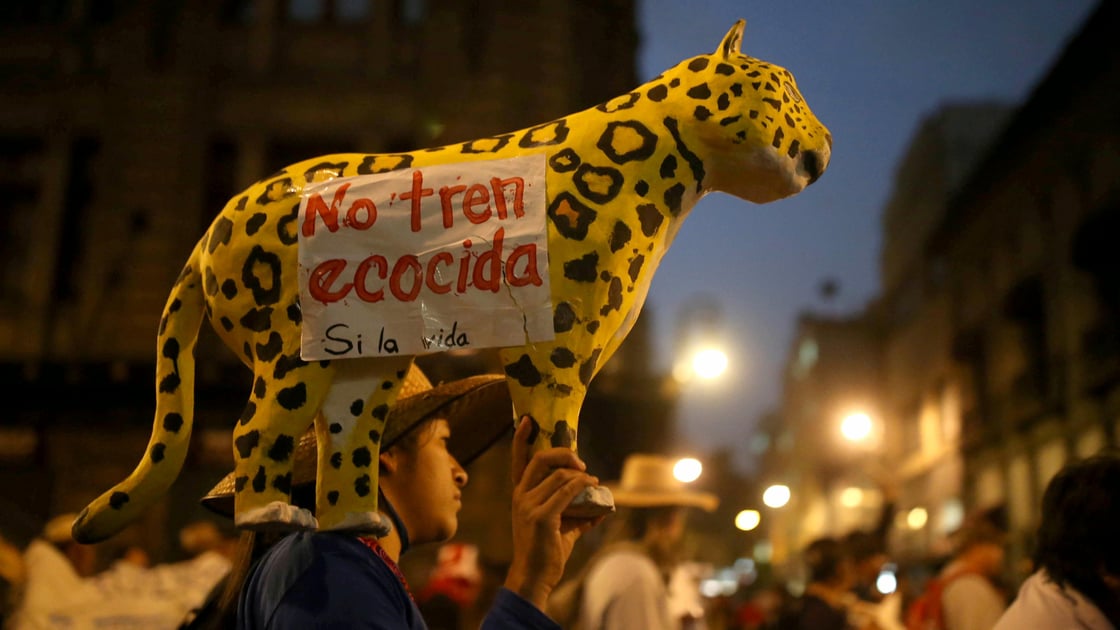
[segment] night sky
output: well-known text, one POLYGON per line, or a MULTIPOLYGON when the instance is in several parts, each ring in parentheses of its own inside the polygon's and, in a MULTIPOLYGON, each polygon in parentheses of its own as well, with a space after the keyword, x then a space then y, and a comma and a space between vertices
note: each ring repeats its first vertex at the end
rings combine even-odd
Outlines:
POLYGON ((722 335, 731 366, 722 380, 686 388, 679 415, 680 436, 700 454, 723 445, 734 445, 738 465, 752 469, 748 437, 760 415, 777 407, 781 392, 781 372, 799 311, 846 316, 860 311, 879 292, 878 265, 881 238, 880 217, 893 184, 894 169, 922 119, 944 103, 992 101, 1019 104, 1027 97, 1095 7, 1095 0, 944 0, 940 2, 911 2, 810 0, 798 2, 681 2, 674 0, 639 0, 639 78, 644 82, 683 59, 712 51, 737 18, 747 19, 742 52, 790 69, 810 108, 831 131, 834 141, 831 166, 819 182, 796 197, 760 207, 718 192, 702 200, 693 210, 658 270, 645 309, 652 321, 659 366, 668 370, 673 350, 671 338, 688 303, 713 298, 722 310, 722 335), (836 279, 840 291, 828 302, 818 290, 824 278, 836 279))

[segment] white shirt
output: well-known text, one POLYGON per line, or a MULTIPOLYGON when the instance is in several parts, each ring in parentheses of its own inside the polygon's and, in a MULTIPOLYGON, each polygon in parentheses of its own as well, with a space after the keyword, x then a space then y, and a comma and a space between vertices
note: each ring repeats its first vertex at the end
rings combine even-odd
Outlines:
POLYGON ((1040 570, 1028 578, 1021 587, 1017 598, 995 626, 995 630, 1016 630, 1022 628, 1035 628, 1049 630, 1115 630, 1113 626, 1099 609, 1072 586, 1068 586, 1063 590, 1049 578, 1045 571, 1040 570))
POLYGON ((584 585, 580 616, 581 626, 584 630, 629 630, 639 628, 645 630, 670 630, 674 628, 668 610, 666 585, 656 565, 644 554, 635 550, 621 549, 607 554, 597 561, 588 573, 584 585))
POLYGON ((8 630, 39 630, 65 628, 72 630, 94 630, 108 628, 144 628, 148 630, 175 630, 187 612, 201 604, 211 588, 230 568, 230 562, 214 552, 208 552, 192 560, 144 569, 119 562, 110 569, 94 577, 84 578, 78 575, 68 559, 49 543, 35 539, 24 553, 26 572, 22 598, 8 626, 8 630))

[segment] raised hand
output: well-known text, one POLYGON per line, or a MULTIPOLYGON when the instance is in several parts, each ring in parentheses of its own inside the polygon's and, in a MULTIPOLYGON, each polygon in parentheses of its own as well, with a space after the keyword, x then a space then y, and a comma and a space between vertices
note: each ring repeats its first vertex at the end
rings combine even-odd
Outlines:
POLYGON ((513 493, 512 500, 513 558, 505 586, 543 609, 549 595, 562 576, 565 565, 578 538, 604 518, 578 519, 564 518, 561 514, 574 497, 587 487, 598 485, 598 479, 585 473, 586 466, 571 449, 562 447, 547 449, 532 455, 528 440, 531 429, 527 415, 521 419, 514 436, 512 464, 513 493))

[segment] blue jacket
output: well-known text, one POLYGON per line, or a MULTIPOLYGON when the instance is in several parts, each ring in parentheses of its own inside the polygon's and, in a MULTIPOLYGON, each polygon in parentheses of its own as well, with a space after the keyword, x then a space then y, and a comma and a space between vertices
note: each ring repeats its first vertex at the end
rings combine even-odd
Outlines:
MULTIPOLYGON (((299 532, 287 536, 271 548, 252 568, 241 593, 238 608, 238 629, 263 629, 358 628, 376 630, 426 630, 426 625, 402 578, 389 559, 380 557, 356 536, 336 533, 299 532)), ((558 630, 559 626, 531 603, 503 587, 499 592, 482 626, 483 630, 522 629, 558 630)))

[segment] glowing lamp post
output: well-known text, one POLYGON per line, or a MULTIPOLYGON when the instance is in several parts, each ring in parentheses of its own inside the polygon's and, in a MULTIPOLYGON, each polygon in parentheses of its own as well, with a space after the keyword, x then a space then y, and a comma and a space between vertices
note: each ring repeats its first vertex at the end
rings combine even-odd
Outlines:
POLYGON ((694 458, 681 458, 674 464, 673 471, 674 477, 678 480, 684 483, 690 483, 696 481, 702 473, 702 465, 700 461, 694 458))
POLYGON ((847 487, 841 492, 840 501, 844 507, 853 508, 859 507, 863 503, 864 497, 863 489, 856 487, 847 487))
POLYGON ((726 371, 728 364, 728 357, 722 350, 715 348, 707 348, 697 352, 693 359, 692 364, 693 372, 702 379, 706 380, 710 380, 718 378, 726 371))
POLYGON ((767 506, 773 508, 780 508, 788 504, 791 497, 791 493, 788 486, 780 484, 776 484, 768 487, 763 494, 763 503, 767 506))
POLYGON ((744 531, 751 531, 758 527, 761 521, 761 514, 756 510, 742 510, 737 515, 734 522, 737 529, 744 531))
POLYGON ((673 376, 680 384, 696 381, 714 381, 720 379, 726 372, 730 363, 728 355, 723 348, 725 344, 720 307, 715 299, 698 299, 687 307, 681 314, 675 341, 673 376))
POLYGON ((697 379, 705 381, 712 381, 718 379, 726 372, 729 362, 727 355, 723 350, 712 347, 707 347, 692 353, 691 358, 678 363, 673 369, 673 376, 678 382, 685 383, 697 379))
POLYGON ((908 527, 913 530, 920 530, 925 526, 928 520, 928 514, 925 508, 921 507, 914 507, 906 514, 906 522, 908 527))
POLYGON ((872 429, 872 421, 869 415, 863 412, 856 412, 848 415, 841 421, 841 433, 847 441, 856 442, 863 442, 870 436, 872 429))

